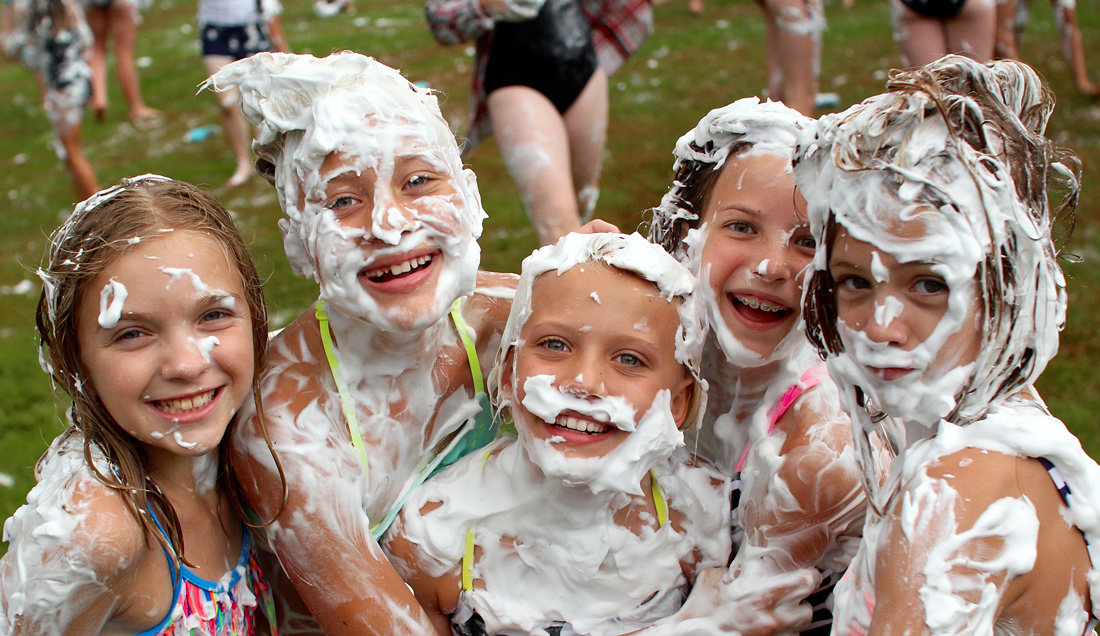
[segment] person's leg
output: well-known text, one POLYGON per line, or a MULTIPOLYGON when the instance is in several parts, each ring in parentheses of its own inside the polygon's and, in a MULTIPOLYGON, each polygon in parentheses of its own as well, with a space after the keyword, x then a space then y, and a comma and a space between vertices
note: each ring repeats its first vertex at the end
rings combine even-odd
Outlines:
MULTIPOLYGON (((249 127, 239 108, 239 92, 235 89, 215 92, 219 106, 220 123, 236 159, 236 167, 234 173, 223 187, 235 187, 241 185, 253 175, 253 168, 249 127)), ((203 62, 208 76, 213 74, 234 60, 227 56, 203 56, 203 62)))
POLYGON ((599 192, 599 181, 604 151, 606 146, 608 114, 608 80, 604 68, 598 67, 580 95, 563 116, 568 140, 572 177, 578 203, 578 208, 582 221, 589 220, 595 207, 599 192))
POLYGON ((79 201, 84 200, 99 190, 97 179, 93 168, 83 152, 81 138, 81 121, 83 117, 83 107, 74 102, 71 95, 45 87, 43 95, 44 107, 57 143, 56 149, 60 158, 64 163, 79 201))
POLYGON ((572 176, 568 136, 564 120, 552 103, 536 90, 521 86, 510 86, 493 91, 488 98, 488 108, 493 130, 505 164, 519 192, 529 216, 535 227, 540 245, 552 244, 559 238, 581 226, 572 176))
POLYGON ((993 59, 997 12, 994 0, 967 0, 958 15, 951 19, 945 21, 945 31, 947 38, 948 51, 952 53, 968 53, 983 63, 993 59))
POLYGON ((108 7, 86 6, 84 10, 86 21, 93 35, 93 43, 89 61, 92 71, 92 91, 90 106, 97 120, 103 122, 106 118, 108 101, 107 92, 107 54, 108 22, 108 7))
POLYGON ((65 153, 64 162, 68 173, 73 184, 74 190, 79 200, 85 200, 100 189, 95 172, 91 164, 83 152, 79 125, 58 136, 65 153))
POLYGON ((135 44, 137 29, 137 9, 132 3, 124 0, 115 0, 109 7, 110 29, 114 35, 117 74, 122 92, 128 106, 129 120, 134 121, 156 116, 160 112, 145 105, 141 92, 139 79, 135 62, 135 44))
POLYGON ((909 67, 921 66, 938 59, 949 52, 946 34, 942 20, 923 16, 906 7, 898 0, 893 0, 893 20, 894 36, 901 50, 904 64, 909 67))
POLYGON ((1075 9, 1063 2, 1054 0, 1054 14, 1060 29, 1063 52, 1072 72, 1076 88, 1079 93, 1092 97, 1100 97, 1100 87, 1090 81, 1087 70, 1087 66, 1081 33, 1077 22, 1075 9))
POLYGON ((1017 59, 1019 54, 1017 19, 1017 0, 996 0, 994 56, 999 59, 1017 59))
POLYGON ((766 36, 769 40, 767 46, 770 92, 771 97, 804 114, 812 117, 817 89, 817 76, 820 48, 820 38, 824 23, 820 3, 815 0, 765 0, 763 4, 767 25, 766 36))

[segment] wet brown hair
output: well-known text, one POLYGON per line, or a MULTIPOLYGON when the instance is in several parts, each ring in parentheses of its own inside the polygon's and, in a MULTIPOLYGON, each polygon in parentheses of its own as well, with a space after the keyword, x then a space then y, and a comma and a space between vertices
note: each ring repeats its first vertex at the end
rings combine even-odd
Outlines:
MULTIPOLYGON (((891 201, 901 201, 899 189, 914 182, 893 165, 918 125, 924 120, 939 119, 947 129, 948 146, 920 161, 929 167, 930 178, 921 182, 921 191, 907 198, 946 214, 984 213, 960 209, 947 193, 936 167, 958 162, 975 185, 991 182, 1004 183, 1011 179, 1011 188, 1004 188, 1020 213, 1014 229, 991 228, 991 248, 975 272, 983 318, 982 348, 989 360, 956 397, 956 408, 946 419, 961 424, 982 417, 994 399, 1014 393, 1035 380, 1053 353, 1038 346, 1037 329, 1056 329, 1059 309, 1035 306, 1041 292, 1057 293, 1048 302, 1064 312, 1065 294, 1055 257, 1071 233, 1080 184, 1080 163, 1071 152, 1058 148, 1044 133, 1054 105, 1053 96, 1033 70, 1020 62, 1002 61, 984 64, 959 56, 949 56, 921 68, 892 71, 886 92, 838 115, 823 117, 813 139, 805 138, 795 156, 796 181, 809 182, 809 172, 821 170, 820 163, 840 174, 893 172, 893 178, 883 180, 882 187, 891 201), (1020 258, 1026 250, 1038 256, 1020 258), (992 233, 1004 232, 1000 241, 992 233)), ((830 207, 816 232, 826 269, 815 270, 807 284, 803 305, 808 337, 823 357, 842 353, 834 282, 827 268, 839 226, 835 213, 830 207)), ((985 208, 988 225, 993 224, 989 206, 985 208)), ((825 199, 813 203, 817 207, 829 205, 825 199)), ((856 387, 858 402, 864 402, 862 392, 856 387)))
MULTIPOLYGON (((268 324, 262 285, 254 264, 229 212, 206 192, 190 184, 152 175, 122 181, 84 201, 53 235, 45 263, 39 271, 44 286, 35 315, 44 369, 72 401, 67 413, 70 425, 59 440, 82 445, 85 463, 96 479, 119 493, 148 538, 154 540, 182 560, 183 542, 179 521, 169 500, 147 474, 144 446, 119 426, 98 397, 84 387, 91 381, 82 361, 77 325, 80 308, 93 279, 134 245, 133 239, 154 240, 168 229, 198 232, 222 246, 240 274, 251 319, 254 366, 253 392, 259 425, 278 468, 286 498, 286 483, 278 457, 268 439, 258 382, 268 343, 268 324), (158 531, 150 511, 163 523, 167 539, 158 531), (101 470, 102 461, 97 465, 96 455, 104 457, 108 470, 101 470)), ((227 488, 232 504, 245 517, 228 451, 219 453, 218 488, 227 488)), ((237 425, 237 416, 231 420, 222 440, 230 440, 237 425)))

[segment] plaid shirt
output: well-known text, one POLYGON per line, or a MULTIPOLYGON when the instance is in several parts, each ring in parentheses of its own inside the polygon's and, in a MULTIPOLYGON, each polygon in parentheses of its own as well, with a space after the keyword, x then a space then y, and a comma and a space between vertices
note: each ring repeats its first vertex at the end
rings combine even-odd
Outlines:
MULTIPOLYGON (((451 45, 476 40, 476 48, 471 96, 470 116, 462 151, 467 153, 492 132, 488 115, 485 77, 492 40, 494 24, 493 18, 482 10, 477 0, 428 0, 425 11, 426 19, 432 35, 440 44, 451 45)), ((592 36, 600 64, 610 77, 644 43, 653 30, 653 17, 651 0, 580 0, 582 7, 592 26, 592 36)))

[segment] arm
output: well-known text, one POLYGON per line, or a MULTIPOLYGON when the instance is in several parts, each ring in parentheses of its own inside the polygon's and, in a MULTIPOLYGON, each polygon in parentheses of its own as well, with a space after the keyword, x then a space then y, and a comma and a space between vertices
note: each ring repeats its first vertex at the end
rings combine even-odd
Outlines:
MULTIPOLYGON (((450 617, 454 612, 461 583, 461 565, 457 564, 454 568, 442 577, 432 576, 433 567, 429 564, 424 563, 418 546, 406 535, 404 522, 405 512, 401 512, 385 539, 386 549, 398 570, 409 585, 440 636, 452 636, 450 617)), ((426 505, 418 514, 423 514, 438 506, 438 502, 426 505)))
POLYGON ((362 507, 365 485, 360 465, 345 432, 338 430, 324 407, 327 394, 318 382, 316 361, 325 359, 317 346, 314 352, 298 321, 274 341, 263 390, 267 427, 285 472, 288 492, 284 506, 278 472, 254 416, 241 425, 234 438, 232 457, 243 493, 262 521, 275 520, 266 529, 268 540, 288 578, 327 634, 434 634, 431 623, 369 532, 369 523, 362 507), (294 347, 303 349, 292 355, 294 347))
MULTIPOLYGON (((44 477, 28 498, 30 502, 15 514, 9 524, 10 542, 8 551, 0 562, 0 632, 17 636, 37 636, 41 634, 63 634, 67 636, 97 635, 115 618, 130 600, 132 588, 149 552, 141 529, 116 493, 88 477, 80 476, 57 488, 61 475, 44 477)), ((165 606, 170 595, 165 591, 165 606)), ((125 628, 125 623, 114 623, 125 628)))
POLYGON ((429 0, 425 8, 425 15, 430 31, 437 42, 444 45, 450 45, 473 41, 492 30, 494 21, 487 11, 483 10, 478 0, 429 0))
POLYGON ((15 2, 3 1, 0 5, 0 48, 10 59, 20 60, 21 51, 26 44, 26 35, 23 31, 23 23, 25 19, 25 9, 21 6, 17 6, 15 2))
POLYGON ((745 531, 744 542, 731 570, 735 577, 750 559, 759 562, 758 572, 776 574, 812 567, 842 571, 847 565, 860 538, 866 503, 860 469, 855 458, 850 420, 839 408, 835 385, 825 380, 802 395, 780 419, 775 429, 755 450, 742 474, 745 487, 741 500, 740 518, 745 531))

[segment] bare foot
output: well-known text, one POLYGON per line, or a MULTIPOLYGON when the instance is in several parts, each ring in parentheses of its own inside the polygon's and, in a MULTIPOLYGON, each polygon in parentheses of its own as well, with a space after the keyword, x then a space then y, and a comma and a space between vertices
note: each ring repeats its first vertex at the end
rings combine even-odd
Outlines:
POLYGON ((147 129, 159 124, 163 115, 161 111, 145 106, 130 112, 129 118, 131 123, 136 127, 140 129, 147 129))
POLYGON ((238 187, 242 185, 251 178, 254 173, 252 165, 248 163, 239 163, 233 174, 222 187, 223 190, 226 190, 238 187))
POLYGON ((701 15, 704 10, 704 0, 690 0, 689 6, 689 10, 692 14, 697 15, 701 15))
POLYGON ((1100 86, 1094 84, 1086 79, 1086 80, 1077 81, 1076 86, 1077 91, 1082 95, 1096 99, 1096 98, 1100 98, 1100 86))

